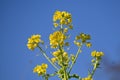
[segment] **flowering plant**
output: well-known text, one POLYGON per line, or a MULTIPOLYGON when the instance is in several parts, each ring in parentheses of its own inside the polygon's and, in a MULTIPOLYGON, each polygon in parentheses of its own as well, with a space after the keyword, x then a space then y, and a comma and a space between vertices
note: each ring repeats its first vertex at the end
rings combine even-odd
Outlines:
POLYGON ((53 58, 48 57, 46 53, 42 48, 40 44, 44 44, 44 42, 45 41, 41 40, 41 35, 38 34, 34 35, 32 35, 29 39, 28 37, 28 41, 27 45, 28 49, 33 50, 36 48, 40 48, 39 49, 43 55, 51 64, 56 70, 53 74, 48 74, 46 70, 48 67, 48 65, 44 63, 40 64, 42 65, 37 65, 33 70, 33 72, 38 74, 38 76, 42 76, 45 80, 47 80, 51 77, 55 76, 56 75, 62 80, 68 80, 72 78, 76 78, 78 80, 93 80, 93 76, 97 68, 99 68, 100 63, 101 59, 104 54, 103 52, 99 52, 95 50, 91 52, 91 56, 94 58, 91 60, 93 68, 90 72, 89 70, 88 73, 87 77, 83 78, 76 74, 71 74, 71 70, 72 70, 75 63, 78 57, 81 52, 81 49, 83 45, 84 45, 89 48, 92 46, 91 42, 88 41, 92 38, 91 37, 89 34, 81 33, 75 37, 74 43, 78 48, 76 54, 69 54, 66 51, 65 47, 69 47, 70 46, 70 42, 69 44, 68 39, 70 39, 70 37, 68 33, 69 30, 73 29, 72 20, 72 15, 69 13, 65 11, 56 11, 53 16, 53 23, 55 28, 55 32, 54 32, 49 36, 50 44, 51 49, 54 49, 54 52, 52 52, 53 58))

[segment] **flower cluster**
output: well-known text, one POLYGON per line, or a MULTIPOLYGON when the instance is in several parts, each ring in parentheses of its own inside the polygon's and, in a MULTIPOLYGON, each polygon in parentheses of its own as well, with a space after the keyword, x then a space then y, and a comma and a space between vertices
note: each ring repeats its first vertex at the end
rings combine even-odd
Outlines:
POLYGON ((102 52, 98 52, 95 50, 91 52, 91 56, 94 57, 99 58, 103 56, 105 54, 102 52))
POLYGON ((89 42, 86 41, 91 39, 90 35, 82 33, 81 34, 76 36, 75 39, 74 44, 78 45, 76 46, 81 46, 82 43, 85 43, 87 47, 91 47, 93 45, 89 42))
POLYGON ((54 32, 52 35, 51 33, 49 37, 51 48, 57 48, 59 46, 63 46, 64 45, 64 41, 66 38, 66 37, 62 32, 58 31, 54 32))
POLYGON ((94 65, 94 69, 98 68, 100 64, 101 58, 104 54, 103 52, 99 52, 95 50, 91 52, 91 56, 93 57, 92 62, 93 67, 94 65))
MULTIPOLYGON (((53 23, 55 27, 58 27, 59 25, 71 25, 72 20, 71 15, 71 14, 65 11, 60 12, 62 11, 56 11, 53 16, 53 19, 54 23, 53 23)), ((70 27, 71 27, 72 26, 70 26, 70 27)))
POLYGON ((68 65, 69 58, 68 57, 68 53, 63 50, 62 51, 59 50, 55 51, 51 54, 55 57, 51 58, 51 59, 54 64, 57 60, 58 64, 59 65, 61 66, 62 64, 67 65, 68 65))
POLYGON ((29 39, 28 37, 28 41, 27 45, 28 49, 33 50, 37 47, 39 43, 43 43, 44 42, 40 39, 41 37, 41 35, 37 34, 36 35, 32 35, 29 39))
POLYGON ((46 68, 47 70, 48 65, 43 63, 42 65, 38 65, 34 68, 33 72, 36 73, 38 73, 39 76, 42 75, 46 73, 46 68))

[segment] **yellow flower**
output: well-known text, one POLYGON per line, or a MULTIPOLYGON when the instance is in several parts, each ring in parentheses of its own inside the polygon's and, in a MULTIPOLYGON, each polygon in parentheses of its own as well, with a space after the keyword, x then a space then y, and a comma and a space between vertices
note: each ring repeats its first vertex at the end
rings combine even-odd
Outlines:
POLYGON ((60 51, 58 50, 52 53, 54 57, 58 57, 60 55, 60 51))
POLYGON ((68 23, 71 23, 72 21, 71 17, 70 19, 67 19, 68 23))
POLYGON ((81 33, 80 35, 79 35, 81 40, 82 40, 83 43, 86 42, 86 41, 91 39, 90 35, 88 34, 81 33))
POLYGON ((96 52, 96 57, 100 57, 102 55, 98 52, 96 52))
POLYGON ((91 56, 94 57, 96 56, 96 51, 95 50, 91 52, 91 56))
POLYGON ((91 76, 92 75, 88 75, 87 77, 81 79, 84 80, 93 80, 91 76))
POLYGON ((103 52, 99 52, 100 55, 103 56, 104 56, 104 53, 103 52))
POLYGON ((93 79, 88 77, 86 78, 82 78, 82 80, 93 80, 93 79))
POLYGON ((80 40, 80 36, 76 36, 75 39, 76 40, 80 40))
POLYGON ((92 45, 90 42, 87 42, 86 45, 89 49, 92 45))
POLYGON ((53 17, 53 21, 56 21, 62 18, 62 16, 61 12, 57 10, 54 14, 53 17))
POLYGON ((54 23, 54 26, 55 28, 58 27, 58 23, 54 23))
POLYGON ((55 58, 51 58, 52 63, 55 63, 57 60, 57 58, 53 57, 55 58))
POLYGON ((67 33, 68 32, 68 28, 64 28, 64 33, 67 33))
POLYGON ((91 54, 92 57, 101 57, 105 54, 102 52, 92 51, 91 54))
POLYGON ((52 35, 51 33, 49 37, 51 48, 57 48, 59 46, 63 46, 64 45, 64 41, 66 38, 66 37, 62 32, 58 31, 54 32, 52 35))
POLYGON ((100 57, 104 55, 104 53, 102 52, 97 52, 96 55, 96 57, 100 57))
POLYGON ((76 44, 78 46, 82 46, 82 44, 84 44, 89 48, 93 45, 89 42, 86 41, 89 40, 90 40, 90 35, 82 33, 81 32, 79 36, 78 34, 75 38, 74 44, 76 44))
POLYGON ((68 28, 73 29, 73 26, 71 25, 68 26, 70 27, 68 28))
POLYGON ((48 65, 44 63, 40 66, 44 69, 48 68, 48 65))
POLYGON ((53 21, 56 22, 58 22, 58 20, 61 25, 66 25, 71 24, 72 21, 71 14, 65 11, 58 11, 58 10, 54 13, 53 17, 53 21))
POLYGON ((64 52, 63 55, 63 57, 68 57, 68 53, 66 52, 64 52))
POLYGON ((48 65, 43 63, 42 65, 37 65, 33 70, 34 73, 38 73, 39 76, 45 74, 46 72, 47 67, 48 69, 48 65))
POLYGON ((32 35, 29 39, 28 37, 28 41, 27 45, 28 49, 33 50, 37 47, 39 43, 43 43, 43 42, 40 38, 42 37, 38 34, 36 35, 32 35))
POLYGON ((64 18, 63 18, 60 20, 60 24, 65 24, 65 22, 66 22, 64 18))

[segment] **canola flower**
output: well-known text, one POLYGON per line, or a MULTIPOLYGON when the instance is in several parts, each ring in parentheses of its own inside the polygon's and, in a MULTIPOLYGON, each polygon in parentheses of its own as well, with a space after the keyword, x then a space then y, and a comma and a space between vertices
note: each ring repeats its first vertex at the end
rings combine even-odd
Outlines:
POLYGON ((84 78, 81 79, 83 80, 94 80, 92 78, 88 77, 84 78))
POLYGON ((71 14, 65 11, 56 11, 53 16, 54 25, 56 28, 59 24, 60 22, 60 24, 65 25, 71 24, 72 21, 71 14), (59 22, 58 24, 57 22, 58 20, 59 22))
POLYGON ((43 43, 44 42, 40 39, 41 37, 41 35, 37 34, 36 35, 32 35, 29 39, 28 37, 28 41, 27 45, 28 49, 33 50, 37 47, 39 43, 43 43))
POLYGON ((60 50, 56 50, 58 51, 55 51, 51 54, 55 57, 57 57, 61 54, 60 50))
POLYGON ((62 51, 59 50, 55 51, 51 54, 55 57, 51 58, 51 60, 53 63, 58 62, 57 64, 61 66, 64 65, 68 65, 69 60, 68 53, 63 50, 62 51))
POLYGON ((52 58, 51 59, 52 63, 54 63, 58 60, 56 59, 58 58, 54 57, 52 58))
POLYGON ((86 45, 89 49, 92 45, 90 42, 87 42, 86 45))
POLYGON ((103 56, 105 54, 103 52, 99 52, 95 50, 91 52, 91 56, 94 57, 99 58, 103 56))
POLYGON ((91 42, 89 42, 87 41, 91 39, 91 36, 89 34, 81 33, 75 37, 74 43, 75 45, 80 46, 83 44, 85 44, 89 49, 92 45, 91 42))
POLYGON ((100 61, 102 58, 101 57, 105 54, 103 52, 99 52, 95 50, 91 52, 91 56, 93 57, 92 62, 92 63, 94 66, 94 68, 98 68, 100 63, 100 61))
MULTIPOLYGON (((44 45, 40 45, 40 43, 43 44, 43 41, 41 39, 41 35, 38 34, 34 35, 33 35, 29 38, 28 39, 27 45, 28 49, 33 50, 37 47, 38 47, 43 56, 47 59, 56 70, 52 73, 54 74, 48 74, 46 70, 48 68, 48 64, 43 63, 40 65, 36 65, 38 66, 34 67, 33 72, 38 74, 38 76, 42 76, 44 78, 42 79, 48 80, 49 78, 57 75, 61 80, 68 80, 72 78, 75 78, 79 80, 93 80, 93 75, 94 75, 97 68, 99 68, 101 60, 104 55, 104 53, 103 52, 99 52, 95 50, 91 52, 92 59, 91 61, 93 68, 88 71, 88 76, 84 78, 83 78, 77 74, 71 74, 71 72, 73 69, 74 64, 75 64, 80 53, 82 53, 82 50, 81 50, 84 45, 89 48, 93 47, 91 41, 90 43, 91 37, 89 34, 81 33, 75 37, 75 41, 74 39, 73 43, 78 46, 77 47, 78 49, 76 53, 74 52, 72 52, 76 54, 71 54, 65 50, 67 49, 65 48, 69 48, 70 46, 69 40, 68 42, 67 39, 70 39, 68 32, 70 29, 73 29, 72 20, 72 16, 69 12, 63 11, 58 11, 57 9, 53 15, 53 23, 56 31, 49 35, 50 47, 52 49, 54 49, 54 51, 52 51, 52 58, 48 56, 47 55, 46 50, 43 49, 44 45)), ((75 48, 70 48, 73 49, 75 48)))
POLYGON ((66 37, 62 32, 58 31, 54 32, 52 35, 51 33, 49 37, 51 48, 58 48, 58 46, 63 46, 64 44, 64 40, 65 42, 66 37))
POLYGON ((72 15, 69 13, 65 11, 57 11, 59 10, 55 11, 54 15, 53 16, 53 24, 55 28, 59 27, 62 28, 63 26, 61 25, 66 25, 69 29, 73 29, 72 20, 72 15))
POLYGON ((37 65, 33 70, 34 73, 38 73, 39 76, 42 75, 46 74, 46 70, 48 67, 48 65, 43 63, 42 65, 37 65))

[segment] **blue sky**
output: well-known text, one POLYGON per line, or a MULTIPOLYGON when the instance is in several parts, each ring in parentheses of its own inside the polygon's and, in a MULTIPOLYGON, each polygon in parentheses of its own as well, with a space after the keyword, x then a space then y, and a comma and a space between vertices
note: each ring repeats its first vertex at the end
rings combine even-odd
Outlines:
MULTIPOLYGON (((53 32, 53 28, 52 17, 55 10, 59 10, 63 11, 64 10, 69 12, 72 14, 74 29, 70 31, 71 35, 71 41, 74 39, 75 35, 80 34, 78 33, 83 32, 91 35, 92 39, 91 41, 93 45, 90 49, 83 47, 83 53, 79 56, 78 61, 74 67, 73 71, 71 72, 76 73, 84 77, 87 76, 87 69, 91 66, 90 61, 91 60, 90 53, 93 50, 103 51, 105 54, 102 61, 100 70, 99 68, 94 76, 94 80, 118 80, 119 77, 115 74, 120 74, 119 72, 120 68, 119 64, 120 60, 119 55, 120 57, 120 4, 119 6, 120 2, 119 0, 59 0, 61 1, 55 0, 0 0, 0 35, 1 33, 0 44, 1 44, 0 49, 0 80, 43 80, 35 74, 33 74, 32 69, 38 64, 42 64, 40 63, 44 62, 49 64, 48 73, 52 73, 54 70, 50 64, 45 60, 39 52, 38 48, 34 51, 31 51, 27 49, 26 45, 27 41, 27 38, 31 36, 32 34, 36 34, 38 33, 42 35, 42 39, 48 44, 49 42, 48 40, 49 34, 53 32), (111 78, 116 78, 117 76, 117 79, 113 79, 111 78)), ((77 46, 76 48, 73 44, 70 53, 75 53, 77 46)), ((51 56, 49 49, 47 55, 51 56)), ((50 78, 50 80, 53 80, 57 78, 55 78, 50 78)))

